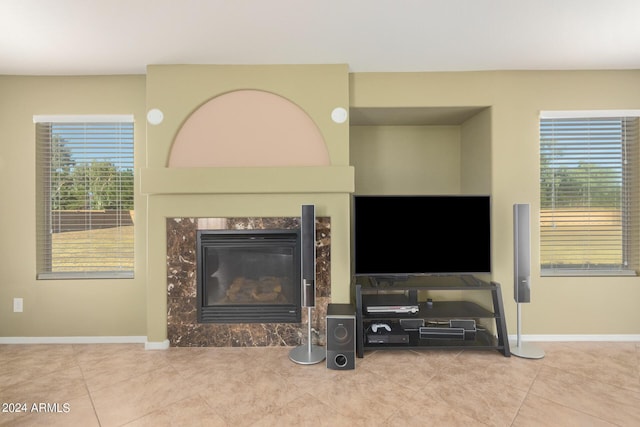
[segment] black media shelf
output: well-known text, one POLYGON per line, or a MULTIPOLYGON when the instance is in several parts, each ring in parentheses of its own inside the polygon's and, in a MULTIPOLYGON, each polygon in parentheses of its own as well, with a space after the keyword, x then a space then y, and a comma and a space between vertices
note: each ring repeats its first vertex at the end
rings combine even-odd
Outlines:
POLYGON ((363 358, 365 350, 396 349, 460 349, 497 350, 507 357, 510 353, 500 286, 497 282, 486 282, 470 275, 460 276, 421 276, 401 280, 387 279, 383 281, 368 277, 359 276, 355 278, 355 294, 357 339, 356 346, 357 357, 363 358), (426 326, 448 327, 450 320, 472 320, 477 329, 462 339, 427 338, 421 337, 418 328, 406 322, 417 322, 426 326), (465 300, 448 300, 442 296, 448 293, 439 291, 462 291, 454 294, 454 298, 470 296, 473 290, 490 294, 492 308, 488 309, 473 301, 465 300), (410 310, 406 313, 400 312, 369 313, 370 306, 380 309, 380 305, 410 310), (373 324, 385 324, 390 326, 392 330, 387 332, 385 328, 377 328, 377 333, 372 331, 373 324), (372 333, 375 337, 389 342, 368 342, 367 338, 372 333), (433 291, 437 291, 438 297, 426 303, 433 291), (398 342, 398 336, 404 337, 398 342))
POLYGON ((409 336, 409 344, 377 344, 367 343, 365 349, 369 350, 384 349, 405 349, 412 348, 417 349, 421 348, 453 349, 465 348, 483 350, 492 350, 499 349, 498 340, 492 335, 484 331, 477 331, 475 340, 458 340, 436 339, 421 339, 418 332, 408 332, 409 336))
POLYGON ((390 319, 413 318, 423 318, 427 319, 452 318, 462 319, 485 318, 495 317, 495 313, 488 310, 475 303, 467 301, 437 301, 432 303, 432 308, 428 308, 425 302, 418 303, 419 312, 415 314, 395 314, 391 316, 387 314, 366 313, 366 317, 372 319, 390 319))

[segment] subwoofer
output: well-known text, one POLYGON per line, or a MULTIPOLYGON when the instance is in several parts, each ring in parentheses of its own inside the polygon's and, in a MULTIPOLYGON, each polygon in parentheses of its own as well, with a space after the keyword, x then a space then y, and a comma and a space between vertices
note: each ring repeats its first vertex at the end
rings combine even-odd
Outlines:
POLYGON ((351 304, 336 304, 332 303, 328 305, 326 319, 326 363, 327 368, 337 370, 347 370, 355 368, 356 318, 355 314, 355 310, 351 304))

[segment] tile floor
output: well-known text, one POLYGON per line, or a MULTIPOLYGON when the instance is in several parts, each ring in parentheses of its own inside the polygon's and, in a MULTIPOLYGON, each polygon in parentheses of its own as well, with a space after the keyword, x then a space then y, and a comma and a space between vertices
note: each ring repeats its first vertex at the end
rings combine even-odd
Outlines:
POLYGON ((573 342, 569 343, 536 343, 546 351, 545 359, 531 360, 514 357, 506 358, 496 351, 382 351, 365 353, 353 371, 327 370, 324 364, 305 366, 292 363, 288 358, 289 348, 174 348, 164 351, 145 351, 143 346, 134 344, 74 345, 0 345, 0 425, 127 426, 468 426, 640 426, 640 343, 573 342))

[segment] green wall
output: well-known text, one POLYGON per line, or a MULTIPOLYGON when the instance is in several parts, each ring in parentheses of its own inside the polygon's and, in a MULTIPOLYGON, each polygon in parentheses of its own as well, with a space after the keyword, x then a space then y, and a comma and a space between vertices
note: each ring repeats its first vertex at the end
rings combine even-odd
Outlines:
MULTIPOLYGON (((135 234, 135 278, 126 280, 36 280, 36 209, 35 130, 33 114, 134 114, 136 142, 145 141, 145 76, 73 77, 36 77, 0 76, 0 187, 3 200, 0 206, 0 258, 5 262, 0 283, 0 337, 123 336, 146 336, 146 301, 145 224, 137 222, 135 234), (24 312, 13 313, 13 301, 15 297, 24 298, 24 312)), ((136 218, 145 217, 147 204, 138 192, 135 200, 136 218)), ((145 163, 144 143, 135 146, 136 167, 145 163)))
POLYGON ((113 336, 148 336, 150 341, 161 341, 166 334, 161 318, 166 297, 162 290, 166 286, 163 241, 165 216, 230 215, 259 209, 247 197, 217 194, 205 197, 183 194, 176 199, 154 191, 136 193, 136 277, 132 280, 36 281, 35 276, 35 175, 34 114, 86 114, 133 113, 136 120, 136 179, 155 176, 164 167, 173 136, 190 111, 216 94, 239 87, 271 90, 296 101, 318 124, 328 145, 333 166, 343 168, 338 191, 259 195, 257 201, 265 199, 269 215, 297 215, 299 203, 318 203, 318 214, 332 216, 332 292, 339 301, 349 297, 349 193, 358 188, 373 193, 383 184, 391 191, 407 188, 400 169, 407 152, 426 157, 412 162, 417 168, 414 193, 422 189, 439 192, 491 193, 493 202, 493 279, 502 283, 509 331, 515 333, 515 304, 512 298, 512 204, 532 203, 532 303, 523 306, 523 334, 640 334, 640 279, 636 277, 540 278, 538 248, 538 117, 539 110, 640 109, 640 71, 506 71, 455 73, 348 73, 347 66, 151 66, 147 76, 44 77, 0 76, 0 186, 4 201, 0 205, 0 256, 6 261, 0 286, 0 337, 113 336), (407 151, 379 164, 387 170, 364 169, 377 150, 394 151, 385 133, 396 135, 409 129, 342 128, 329 120, 331 108, 347 105, 357 108, 374 107, 422 107, 474 106, 490 108, 453 129, 437 126, 409 132, 407 151), (167 121, 161 127, 149 128, 144 117, 149 108, 162 108, 167 121), (445 182, 436 183, 420 166, 439 164, 446 159, 445 182), (24 313, 12 313, 13 297, 24 297, 24 313), (351 165, 355 167, 356 188, 350 185, 351 165), (441 131, 451 135, 434 139, 431 135, 441 131), (157 88, 170 82, 171 88, 164 93, 157 88), (439 142, 450 139, 449 145, 438 147, 439 142))
MULTIPOLYGON (((461 125, 467 142, 471 131, 491 134, 489 146, 474 154, 468 146, 461 149, 465 171, 474 163, 486 165, 490 173, 488 182, 484 171, 476 171, 473 175, 489 183, 492 199, 493 279, 502 284, 509 331, 515 333, 516 307, 513 297, 512 207, 514 203, 531 203, 532 210, 532 303, 523 305, 523 334, 547 335, 636 334, 640 333, 640 311, 636 307, 640 297, 640 277, 539 277, 539 227, 536 220, 539 210, 539 196, 538 115, 541 110, 576 110, 637 109, 640 105, 640 70, 627 71, 513 71, 450 73, 359 73, 351 75, 350 91, 351 106, 356 108, 379 107, 408 107, 491 106, 491 110, 482 113, 490 116, 488 129, 486 122, 461 125)), ((472 180, 463 179, 465 190, 472 189, 472 180)))

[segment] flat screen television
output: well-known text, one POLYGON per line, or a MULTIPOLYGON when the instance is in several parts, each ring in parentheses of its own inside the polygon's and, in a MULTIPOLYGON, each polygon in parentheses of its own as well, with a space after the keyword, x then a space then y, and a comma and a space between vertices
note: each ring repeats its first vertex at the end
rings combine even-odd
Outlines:
POLYGON ((354 271, 356 275, 388 276, 432 274, 488 273, 491 269, 491 201, 489 196, 364 196, 354 196, 354 271))

